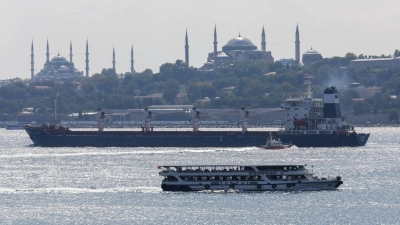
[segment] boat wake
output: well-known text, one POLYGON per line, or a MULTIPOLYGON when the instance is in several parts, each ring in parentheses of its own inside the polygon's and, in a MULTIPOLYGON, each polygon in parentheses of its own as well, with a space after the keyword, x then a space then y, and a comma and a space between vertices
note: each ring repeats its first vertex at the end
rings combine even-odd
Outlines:
POLYGON ((158 187, 131 187, 109 188, 97 188, 93 186, 89 186, 91 187, 83 188, 64 187, 44 188, 28 188, 16 189, 4 188, 0 188, 0 193, 119 193, 123 192, 152 193, 158 193, 162 191, 162 189, 158 187))
POLYGON ((199 149, 193 148, 176 148, 172 149, 170 148, 148 149, 143 148, 143 150, 119 151, 115 151, 114 149, 106 148, 102 149, 102 151, 95 151, 98 149, 93 149, 87 148, 85 152, 69 152, 59 153, 55 152, 49 153, 36 153, 16 154, 0 155, 0 158, 6 159, 7 158, 29 158, 62 157, 68 157, 85 156, 96 155, 94 156, 105 155, 110 156, 114 155, 116 156, 120 155, 141 154, 172 154, 188 152, 204 153, 215 152, 227 151, 238 152, 250 151, 256 149, 256 147, 250 147, 246 148, 227 148, 223 149, 219 148, 212 149, 200 148, 199 149))

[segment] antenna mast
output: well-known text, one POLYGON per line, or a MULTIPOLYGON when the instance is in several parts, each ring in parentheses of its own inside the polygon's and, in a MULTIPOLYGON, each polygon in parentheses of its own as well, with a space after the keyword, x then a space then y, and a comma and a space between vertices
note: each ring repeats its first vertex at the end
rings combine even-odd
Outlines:
POLYGON ((311 99, 312 92, 311 94, 312 79, 314 78, 314 77, 307 74, 305 74, 304 77, 304 84, 308 85, 307 86, 307 98, 310 99, 311 99))
POLYGON ((56 96, 54 98, 54 128, 57 128, 57 97, 59 96, 59 92, 57 92, 56 96))

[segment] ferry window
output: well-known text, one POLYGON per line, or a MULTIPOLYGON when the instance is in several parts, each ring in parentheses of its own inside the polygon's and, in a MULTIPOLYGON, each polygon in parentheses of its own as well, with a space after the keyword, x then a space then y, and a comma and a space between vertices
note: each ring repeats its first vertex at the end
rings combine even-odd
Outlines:
POLYGON ((252 167, 246 166, 245 165, 244 170, 247 170, 254 171, 254 169, 252 167))
POLYGON ((267 166, 257 166, 257 169, 260 170, 267 170, 271 167, 267 166))
POLYGON ((337 94, 336 96, 335 94, 335 98, 338 98, 337 94))
POLYGON ((170 181, 178 181, 178 179, 176 177, 172 176, 167 176, 167 180, 170 181))

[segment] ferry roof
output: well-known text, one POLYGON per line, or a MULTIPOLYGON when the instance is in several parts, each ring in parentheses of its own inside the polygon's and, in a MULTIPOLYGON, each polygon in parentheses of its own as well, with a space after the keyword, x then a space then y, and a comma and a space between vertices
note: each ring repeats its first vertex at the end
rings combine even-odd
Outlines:
POLYGON ((268 164, 270 165, 254 165, 236 164, 233 164, 229 165, 164 165, 160 167, 229 167, 246 166, 306 166, 306 164, 290 164, 274 165, 268 164))

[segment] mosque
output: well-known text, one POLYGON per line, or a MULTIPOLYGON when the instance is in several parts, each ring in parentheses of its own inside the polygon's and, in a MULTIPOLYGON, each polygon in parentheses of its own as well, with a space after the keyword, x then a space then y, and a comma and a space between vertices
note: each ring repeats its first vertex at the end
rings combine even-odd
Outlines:
MULTIPOLYGON (((215 26, 214 33, 214 52, 208 53, 207 61, 199 70, 206 71, 215 70, 218 66, 231 61, 261 60, 273 63, 274 59, 271 54, 271 51, 266 51, 265 31, 263 26, 261 37, 261 50, 258 50, 257 46, 254 45, 251 40, 240 35, 240 31, 238 36, 230 40, 222 47, 222 51, 218 51, 217 48, 218 41, 217 40, 217 31, 215 26)), ((185 51, 185 59, 188 59, 187 53, 189 52, 185 51)), ((185 39, 187 40, 187 35, 185 39)), ((187 42, 185 48, 186 50, 187 42)))
MULTIPOLYGON (((70 41, 70 47, 69 62, 64 56, 59 55, 59 53, 50 60, 49 46, 49 42, 47 41, 46 61, 43 68, 35 76, 34 71, 34 48, 32 40, 31 51, 31 82, 51 80, 64 81, 69 80, 73 80, 84 76, 84 73, 75 68, 72 58, 73 58, 72 49, 72 44, 70 41)), ((86 42, 86 51, 85 55, 86 57, 85 64, 86 62, 85 72, 85 76, 88 77, 89 75, 89 50, 88 39, 86 42)), ((134 67, 133 52, 133 45, 131 51, 131 61, 130 59, 131 66, 131 74, 135 73, 134 67)), ((113 58, 112 63, 114 71, 116 71, 115 51, 113 47, 113 52, 112 56, 113 58)))
MULTIPOLYGON (((205 71, 214 71, 219 66, 225 63, 233 61, 260 60, 272 63, 275 61, 271 53, 271 51, 267 51, 266 48, 265 31, 263 26, 261 34, 261 50, 258 50, 257 46, 253 44, 253 42, 247 38, 243 37, 240 33, 237 37, 231 39, 222 47, 222 51, 218 51, 217 31, 215 25, 214 32, 214 52, 208 53, 207 62, 198 70, 205 71)), ((295 41, 295 61, 304 65, 308 65, 318 61, 322 60, 322 55, 317 51, 312 49, 305 52, 302 56, 302 63, 300 57, 300 36, 298 26, 296 26, 295 41)), ((189 66, 189 54, 188 35, 186 30, 185 45, 185 63, 189 66)))
POLYGON ((60 55, 59 53, 50 60, 49 46, 49 42, 47 41, 46 61, 43 68, 34 76, 34 48, 32 40, 31 53, 31 82, 40 81, 53 80, 57 80, 62 81, 69 80, 83 76, 83 71, 79 71, 79 70, 75 68, 72 58, 73 57, 72 50, 72 44, 70 41, 70 60, 68 61, 65 57, 60 55))

